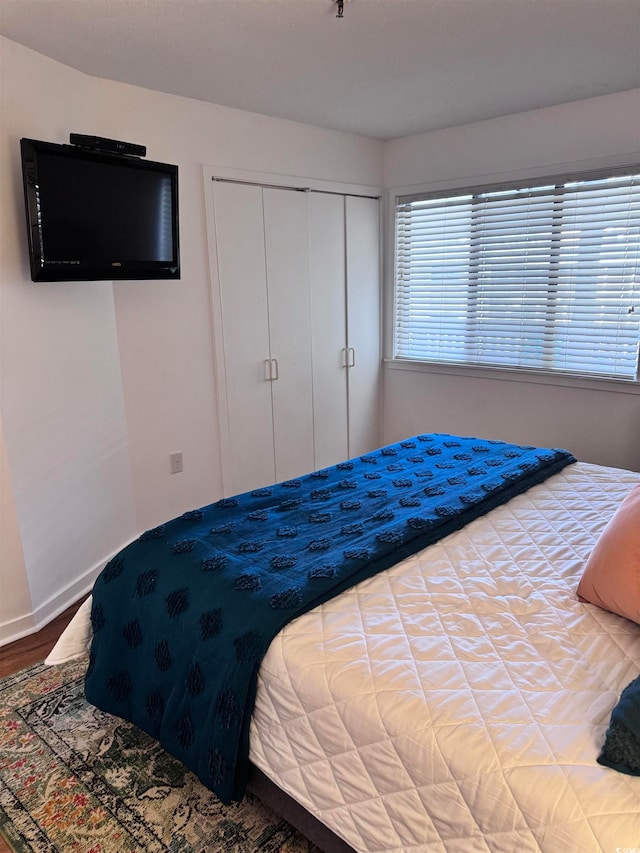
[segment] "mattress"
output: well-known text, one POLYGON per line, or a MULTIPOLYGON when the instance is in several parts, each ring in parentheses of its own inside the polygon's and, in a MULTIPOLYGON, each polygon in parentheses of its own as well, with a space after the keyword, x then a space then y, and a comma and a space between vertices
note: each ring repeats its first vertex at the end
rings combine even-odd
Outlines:
MULTIPOLYGON (((536 851, 547 853, 636 849, 640 843, 640 777, 626 776, 596 763, 611 713, 623 688, 640 673, 640 626, 578 600, 575 591, 586 559, 598 536, 640 474, 578 462, 456 532, 289 623, 273 641, 261 665, 250 737, 250 760, 274 782, 357 851, 444 851, 448 853, 536 851)), ((54 664, 86 650, 89 606, 87 602, 47 661, 54 664)))
POLYGON ((640 843, 640 780, 596 764, 610 715, 622 689, 640 673, 640 626, 577 600, 575 590, 586 559, 599 533, 640 474, 577 463, 452 535, 293 621, 275 638, 262 663, 251 731, 251 759, 268 777, 358 851, 541 851, 558 853, 636 848, 640 843))

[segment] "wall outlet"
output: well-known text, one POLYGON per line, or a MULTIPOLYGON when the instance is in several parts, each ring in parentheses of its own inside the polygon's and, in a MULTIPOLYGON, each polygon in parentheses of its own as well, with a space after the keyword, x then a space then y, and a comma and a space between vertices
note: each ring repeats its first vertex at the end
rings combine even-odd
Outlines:
POLYGON ((178 452, 170 454, 170 470, 172 474, 179 473, 183 471, 183 456, 182 452, 178 452))

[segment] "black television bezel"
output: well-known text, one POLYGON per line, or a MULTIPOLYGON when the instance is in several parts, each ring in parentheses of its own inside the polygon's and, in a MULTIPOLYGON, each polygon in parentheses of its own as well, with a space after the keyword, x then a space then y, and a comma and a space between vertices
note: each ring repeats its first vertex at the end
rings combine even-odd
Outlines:
POLYGON ((20 142, 30 268, 32 281, 39 282, 180 279, 178 180, 178 166, 151 161, 130 155, 107 153, 79 146, 53 143, 24 138, 20 142), (124 169, 131 169, 157 171, 172 178, 172 218, 173 256, 171 262, 150 260, 121 262, 115 259, 111 262, 99 264, 50 262, 44 257, 40 217, 40 206, 38 196, 38 152, 50 153, 70 159, 113 164, 124 169))

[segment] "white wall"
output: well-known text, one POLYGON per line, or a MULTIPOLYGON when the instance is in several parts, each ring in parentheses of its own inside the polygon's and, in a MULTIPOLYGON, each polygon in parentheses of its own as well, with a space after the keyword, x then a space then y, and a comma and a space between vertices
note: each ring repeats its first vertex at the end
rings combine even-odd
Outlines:
POLYGON ((31 614, 31 602, 14 499, 12 490, 3 429, 0 421, 0 568, 0 625, 8 625, 10 632, 29 630, 33 625, 31 614), (26 622, 22 621, 19 625, 15 623, 16 614, 21 615, 27 614, 26 622))
MULTIPOLYGON (((390 442, 425 430, 494 437, 516 442, 567 447, 582 460, 640 470, 640 394, 616 392, 613 384, 592 383, 574 387, 492 378, 491 372, 400 370, 387 366, 384 372, 384 439, 390 442)), ((430 188, 436 189, 548 174, 620 163, 640 162, 640 89, 390 141, 384 148, 385 186, 391 188, 389 210, 397 193, 430 188)), ((392 281, 392 243, 387 241, 387 304, 392 281)))
POLYGON ((3 591, 1 641, 21 634, 62 609, 86 589, 101 562, 136 532, 126 424, 117 347, 113 290, 109 282, 34 285, 29 279, 24 208, 20 171, 19 140, 21 136, 62 140, 69 127, 90 120, 95 103, 90 79, 4 40, 0 44, 2 90, 0 232, 0 401, 7 462, 2 471, 2 491, 9 506, 14 508, 22 560, 17 559, 18 545, 12 546, 13 559, 0 565, 0 587, 3 591), (14 591, 29 589, 30 608, 25 611, 25 596, 14 591))
POLYGON ((141 531, 189 508, 216 500, 221 490, 202 173, 205 164, 380 186, 382 175, 382 142, 219 107, 85 76, 6 39, 0 39, 1 112, 0 143, 0 407, 7 456, 0 455, 0 496, 2 503, 0 582, 0 644, 45 622, 88 587, 108 556, 141 531), (29 279, 18 142, 22 136, 67 143, 69 132, 94 134, 146 144, 149 158, 179 165, 182 275, 180 282, 107 282, 34 284, 29 279), (184 453, 184 472, 176 476, 169 473, 169 453, 178 450, 184 453))

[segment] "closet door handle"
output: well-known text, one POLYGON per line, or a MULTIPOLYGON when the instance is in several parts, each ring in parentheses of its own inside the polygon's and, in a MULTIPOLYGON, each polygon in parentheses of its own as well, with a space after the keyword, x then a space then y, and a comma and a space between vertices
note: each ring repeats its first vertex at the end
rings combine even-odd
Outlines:
POLYGON ((346 369, 349 365, 349 352, 347 348, 341 348, 341 366, 346 369))
POLYGON ((353 347, 349 347, 348 350, 350 354, 350 361, 348 365, 351 369, 351 367, 355 367, 356 361, 355 354, 355 350, 353 347))
POLYGON ((278 380, 279 376, 279 368, 277 359, 264 359, 265 373, 265 381, 274 381, 278 380))

